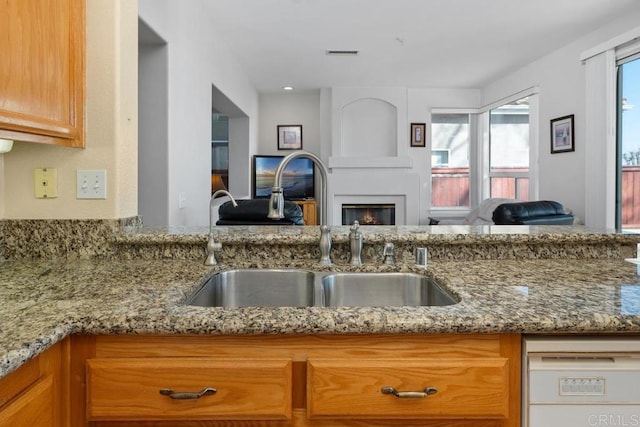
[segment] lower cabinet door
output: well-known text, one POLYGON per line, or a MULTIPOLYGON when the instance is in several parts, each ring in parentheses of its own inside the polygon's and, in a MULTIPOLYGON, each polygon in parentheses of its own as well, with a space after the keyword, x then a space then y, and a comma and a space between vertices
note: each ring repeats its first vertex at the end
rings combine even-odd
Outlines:
POLYGON ((41 379, 32 386, 20 394, 12 401, 0 409, 0 426, 15 427, 48 427, 56 425, 55 414, 53 406, 53 377, 50 375, 41 379))
POLYGON ((326 418, 439 419, 506 419, 509 415, 509 359, 497 358, 449 359, 364 359, 357 360, 333 359, 309 359, 307 367, 307 405, 309 417, 313 419, 326 418))
POLYGON ((87 361, 87 411, 89 420, 164 420, 291 419, 292 365, 290 360, 217 359, 207 358, 115 358, 111 359, 92 359, 87 361))

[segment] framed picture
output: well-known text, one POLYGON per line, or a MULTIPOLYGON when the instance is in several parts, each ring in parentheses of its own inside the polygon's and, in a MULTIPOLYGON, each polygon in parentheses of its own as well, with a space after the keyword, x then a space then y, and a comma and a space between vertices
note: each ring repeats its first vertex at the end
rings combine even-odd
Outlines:
POLYGON ((552 154, 556 153, 569 152, 575 151, 574 138, 574 114, 562 117, 551 120, 551 152, 552 154))
POLYGON ((425 123, 411 123, 411 138, 410 147, 426 147, 425 139, 425 135, 426 127, 425 123))
POLYGON ((278 150, 298 150, 302 149, 302 125, 277 125, 278 150))

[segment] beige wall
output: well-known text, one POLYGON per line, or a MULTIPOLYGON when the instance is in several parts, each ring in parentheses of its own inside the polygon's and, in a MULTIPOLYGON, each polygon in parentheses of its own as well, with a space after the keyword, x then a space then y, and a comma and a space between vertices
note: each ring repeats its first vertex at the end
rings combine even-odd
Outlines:
POLYGON ((78 149, 20 142, 16 142, 12 151, 3 155, 4 169, 0 159, 0 175, 3 179, 0 188, 0 216, 9 219, 25 219, 120 218, 137 215, 137 0, 87 0, 86 93, 86 149, 78 149), (76 200, 76 169, 107 169, 107 200, 76 200), (38 167, 58 168, 58 199, 35 199, 33 169, 38 167))

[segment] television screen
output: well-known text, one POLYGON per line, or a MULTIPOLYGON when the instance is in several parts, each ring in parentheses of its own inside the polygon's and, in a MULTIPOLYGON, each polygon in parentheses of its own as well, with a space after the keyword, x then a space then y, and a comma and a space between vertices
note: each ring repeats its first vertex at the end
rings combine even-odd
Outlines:
MULTIPOLYGON (((289 163, 284 171, 281 182, 284 198, 287 200, 297 200, 310 198, 314 198, 314 191, 315 175, 314 164, 310 159, 302 158, 298 158, 293 160, 289 163)), ((255 155, 253 158, 253 198, 266 198, 270 197, 276 170, 284 156, 277 156, 255 155)))

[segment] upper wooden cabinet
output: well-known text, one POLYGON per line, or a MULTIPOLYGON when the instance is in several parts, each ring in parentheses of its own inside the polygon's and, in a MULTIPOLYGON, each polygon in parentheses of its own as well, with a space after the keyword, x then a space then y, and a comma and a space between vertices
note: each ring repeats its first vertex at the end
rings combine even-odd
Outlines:
POLYGON ((0 5, 0 50, 2 57, 0 64, 0 138, 78 147, 84 147, 85 40, 85 0, 1 0, 0 5))

